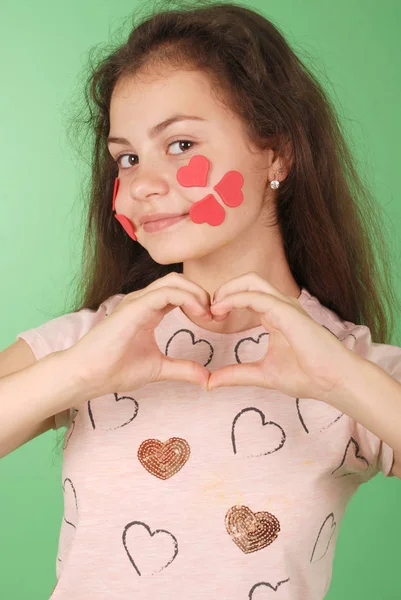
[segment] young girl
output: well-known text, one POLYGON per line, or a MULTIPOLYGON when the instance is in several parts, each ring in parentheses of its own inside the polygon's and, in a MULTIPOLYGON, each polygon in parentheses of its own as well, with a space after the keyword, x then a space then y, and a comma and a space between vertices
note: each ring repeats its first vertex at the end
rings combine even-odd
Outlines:
POLYGON ((90 77, 93 172, 83 301, 77 310, 17 335, 18 341, 1 353, 0 395, 15 398, 2 417, 1 456, 51 427, 66 426, 63 448, 64 517, 61 529, 53 600, 157 599, 226 600, 321 600, 329 589, 336 538, 346 505, 359 486, 379 473, 400 476, 401 348, 388 344, 384 299, 395 305, 387 264, 378 268, 366 222, 375 227, 374 206, 358 177, 333 110, 321 87, 272 23, 258 13, 239 5, 198 3, 195 7, 156 13, 135 27, 126 42, 103 61, 90 77))

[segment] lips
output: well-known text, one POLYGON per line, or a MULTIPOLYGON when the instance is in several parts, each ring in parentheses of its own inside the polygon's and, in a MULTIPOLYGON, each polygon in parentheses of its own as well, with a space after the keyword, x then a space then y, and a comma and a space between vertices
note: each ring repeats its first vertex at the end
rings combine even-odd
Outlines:
POLYGON ((187 213, 156 213, 152 215, 143 216, 139 221, 140 225, 144 225, 146 223, 167 219, 180 217, 187 213))
POLYGON ((143 230, 148 233, 160 231, 166 229, 179 222, 185 220, 189 213, 184 213, 177 216, 171 216, 171 215, 167 218, 160 218, 156 220, 148 220, 143 223, 143 230))

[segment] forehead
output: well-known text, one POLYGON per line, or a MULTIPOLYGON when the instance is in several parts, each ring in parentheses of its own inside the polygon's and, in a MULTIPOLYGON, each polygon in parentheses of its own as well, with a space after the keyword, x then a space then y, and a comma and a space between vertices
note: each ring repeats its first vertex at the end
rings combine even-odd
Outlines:
POLYGON ((119 121, 122 117, 127 118, 127 114, 141 113, 141 118, 145 118, 148 113, 152 121, 156 121, 155 110, 159 116, 179 112, 186 112, 191 115, 196 110, 202 117, 213 111, 224 111, 224 104, 217 98, 213 92, 209 77, 205 72, 194 70, 169 70, 163 74, 158 71, 153 71, 142 72, 130 78, 124 78, 117 83, 113 91, 110 104, 110 120, 119 121))

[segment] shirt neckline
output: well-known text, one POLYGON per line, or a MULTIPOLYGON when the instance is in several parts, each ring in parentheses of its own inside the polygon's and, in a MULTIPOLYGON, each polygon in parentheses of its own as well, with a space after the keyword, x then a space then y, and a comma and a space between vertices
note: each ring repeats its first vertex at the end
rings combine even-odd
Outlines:
MULTIPOLYGON (((169 316, 183 327, 189 329, 193 332, 196 332, 198 336, 207 337, 207 338, 216 340, 223 339, 228 340, 240 337, 254 337, 263 332, 267 332, 265 328, 262 324, 242 331, 228 333, 216 332, 211 331, 196 324, 183 312, 180 306, 178 306, 168 313, 165 318, 169 316)), ((313 297, 305 287, 301 287, 301 293, 297 299, 305 310, 310 314, 310 309, 307 308, 307 304, 313 297)))

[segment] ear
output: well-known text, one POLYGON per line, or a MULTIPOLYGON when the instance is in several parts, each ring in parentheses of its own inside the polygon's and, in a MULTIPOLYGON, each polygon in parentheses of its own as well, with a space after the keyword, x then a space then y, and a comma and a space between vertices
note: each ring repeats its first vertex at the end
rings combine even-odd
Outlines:
POLYGON ((280 182, 284 181, 287 177, 293 163, 293 152, 292 145, 288 137, 283 134, 271 137, 270 154, 270 160, 267 167, 267 186, 272 180, 276 179, 280 182))

